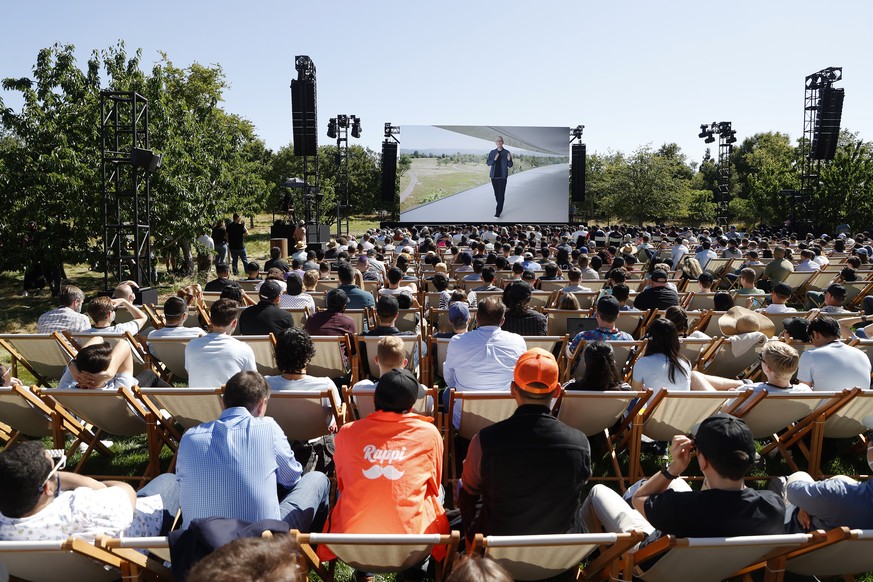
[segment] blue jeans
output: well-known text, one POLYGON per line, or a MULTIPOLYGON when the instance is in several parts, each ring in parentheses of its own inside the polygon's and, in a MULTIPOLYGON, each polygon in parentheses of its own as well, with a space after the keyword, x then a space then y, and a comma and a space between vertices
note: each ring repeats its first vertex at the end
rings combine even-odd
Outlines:
POLYGON ((218 244, 214 247, 217 254, 216 259, 216 264, 227 264, 228 249, 227 243, 218 244))
POLYGON ((245 270, 248 263, 247 256, 245 248, 240 249, 230 249, 230 252, 232 260, 232 271, 235 276, 239 274, 238 267, 238 260, 241 259, 243 264, 243 269, 245 270))
POLYGON ((303 475, 296 485, 285 493, 283 498, 280 493, 280 519, 286 521, 292 529, 296 529, 302 532, 320 531, 327 516, 329 499, 330 481, 326 475, 317 471, 313 471, 303 475))
POLYGON ((180 507, 180 492, 178 483, 176 479, 176 475, 172 473, 166 473, 158 476, 151 481, 137 492, 137 497, 145 497, 155 495, 160 495, 164 509, 164 522, 161 531, 161 535, 166 535, 169 531, 171 526, 180 507))

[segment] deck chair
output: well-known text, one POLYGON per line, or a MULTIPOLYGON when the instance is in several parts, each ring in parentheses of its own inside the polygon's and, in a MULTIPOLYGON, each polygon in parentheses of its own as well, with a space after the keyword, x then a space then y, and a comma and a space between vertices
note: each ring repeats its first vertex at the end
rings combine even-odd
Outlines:
POLYGON ((662 389, 648 399, 645 407, 634 417, 629 431, 625 431, 625 437, 621 439, 620 447, 629 440, 630 455, 629 482, 633 483, 643 477, 640 461, 640 453, 643 435, 655 441, 671 441, 674 435, 691 434, 693 427, 705 419, 715 414, 734 398, 746 398, 748 394, 729 392, 708 392, 674 391, 662 389))
POLYGON ((352 319, 355 323, 358 333, 362 333, 369 328, 370 321, 368 311, 367 309, 346 309, 343 314, 352 319))
MULTIPOLYGON (((359 386, 346 387, 344 391, 344 399, 348 407, 350 407, 354 415, 354 419, 361 419, 375 412, 375 405, 374 401, 375 385, 359 386)), ((434 417, 434 404, 438 394, 438 389, 436 387, 426 390, 425 395, 417 400, 413 407, 412 411, 420 415, 434 417)))
POLYGON ((848 310, 857 310, 863 301, 863 298, 873 293, 873 282, 863 281, 865 282, 856 282, 842 283, 846 286, 847 294, 844 304, 848 310))
POLYGON ((648 311, 620 311, 614 327, 631 335, 635 340, 640 339, 642 330, 644 330, 652 314, 648 311))
POLYGON ((764 315, 773 321, 777 333, 781 333, 784 327, 783 323, 785 319, 793 317, 798 317, 806 319, 810 319, 816 315, 817 311, 798 311, 796 312, 781 313, 769 314, 765 313, 764 315))
POLYGON ((686 310, 712 310, 714 307, 714 299, 715 293, 690 292, 687 297, 684 306, 686 310))
MULTIPOLYGON (((751 565, 762 564, 765 559, 788 552, 810 542, 812 534, 783 534, 785 535, 743 536, 724 538, 686 538, 678 539, 673 536, 665 536, 633 553, 625 553, 624 558, 625 566, 622 579, 629 582, 633 577, 649 582, 673 582, 679 580, 693 580, 697 582, 715 582, 723 580, 751 565), (657 556, 661 556, 657 562, 646 570, 633 572, 635 568, 657 556)), ((771 572, 771 576, 775 581, 778 572, 771 572)))
POLYGON ((712 343, 708 349, 701 355, 698 365, 698 369, 706 374, 728 378, 737 378, 747 370, 759 362, 760 349, 766 341, 764 334, 760 334, 758 343, 739 355, 734 355, 733 346, 729 338, 724 338, 712 343))
MULTIPOLYGON (((356 351, 359 355, 360 378, 365 378, 378 377, 378 366, 375 360, 377 353, 377 345, 382 336, 355 336, 356 347, 356 351)), ((421 338, 416 335, 412 335, 402 336, 394 336, 403 339, 406 356, 408 360, 406 368, 410 371, 417 377, 419 377, 420 363, 416 360, 421 357, 421 338)))
POLYGON ((827 532, 825 539, 791 551, 786 557, 785 568, 788 572, 808 576, 826 577, 839 576, 849 577, 866 572, 873 571, 873 530, 853 530, 843 527, 827 532))
POLYGON ((550 300, 552 296, 551 291, 545 291, 533 290, 531 296, 529 306, 532 309, 541 312, 546 308, 550 306, 550 300))
POLYGON ((319 391, 276 391, 272 392, 268 401, 266 415, 272 417, 282 429, 289 440, 306 441, 330 434, 329 423, 325 415, 325 403, 328 403, 337 425, 341 426, 345 418, 345 404, 336 401, 331 390, 327 389, 319 391))
POLYGON ((328 280, 326 279, 319 279, 316 284, 315 290, 322 292, 328 292, 339 287, 340 281, 337 279, 328 280))
POLYGON ((560 336, 568 333, 568 329, 567 320, 571 318, 581 318, 590 317, 590 310, 578 310, 572 309, 568 310, 553 308, 544 309, 547 319, 547 331, 550 336, 560 336))
POLYGON ((581 431, 589 438, 604 433, 615 476, 600 479, 607 481, 617 480, 622 493, 625 489, 624 479, 615 450, 612 437, 608 431, 619 421, 623 420, 616 434, 620 435, 627 429, 627 425, 636 415, 651 395, 651 391, 606 391, 602 392, 586 391, 571 391, 563 390, 556 406, 558 408, 557 419, 581 431))
POLYGON ((326 582, 333 582, 334 578, 333 567, 325 567, 320 561, 313 548, 314 545, 325 545, 343 562, 356 570, 377 573, 401 572, 418 564, 428 557, 436 546, 445 546, 445 558, 436 564, 436 580, 441 581, 447 573, 451 570, 460 540, 460 533, 456 530, 449 535, 431 534, 414 535, 368 534, 300 533, 294 530, 291 535, 296 536, 298 544, 307 562, 320 578, 326 582))
POLYGON ((263 375, 277 375, 281 373, 277 367, 275 355, 275 345, 276 341, 274 336, 270 334, 268 335, 243 335, 237 336, 237 339, 251 347, 254 353, 258 372, 263 375))
POLYGON ((814 276, 817 272, 795 272, 788 273, 788 274, 782 282, 790 287, 793 292, 791 298, 789 298, 788 303, 805 303, 805 287, 808 280, 814 276))
POLYGON ((71 581, 110 582, 121 578, 129 579, 129 572, 122 572, 125 561, 83 539, 72 537, 66 540, 28 541, 0 541, 0 561, 7 569, 13 579, 40 582, 67 582, 71 581))
MULTIPOLYGON (((595 534, 572 534, 513 536, 485 536, 477 533, 468 554, 479 554, 494 560, 507 571, 516 580, 541 580, 557 576, 569 570, 578 569, 581 562, 597 548, 606 559, 600 561, 604 563, 612 562, 639 542, 643 535, 635 533, 618 534, 612 533, 597 533, 595 534)), ((592 570, 586 570, 587 575, 593 574, 592 570)))
MULTIPOLYGON (((431 325, 432 333, 441 332, 448 332, 453 331, 453 327, 448 317, 448 309, 443 309, 435 308, 430 310, 429 319, 431 325)), ((476 315, 479 308, 469 308, 470 316, 468 327, 468 331, 476 328, 476 315)), ((414 331, 413 328, 408 331, 414 331)))
POLYGON ((538 348, 542 349, 554 355, 559 365, 559 369, 563 374, 563 369, 566 365, 566 350, 568 339, 566 335, 550 335, 548 336, 522 336, 525 342, 527 350, 538 348))
POLYGON ((62 377, 68 363, 76 354, 77 350, 70 346, 59 332, 54 332, 50 334, 0 334, 0 346, 10 353, 12 360, 12 375, 17 377, 17 367, 19 363, 33 375, 39 385, 49 387, 51 382, 56 382, 62 377))
POLYGON ((543 280, 539 281, 539 290, 544 291, 551 293, 557 290, 561 289, 565 287, 569 284, 569 281, 565 279, 560 279, 556 280, 543 280))
MULTIPOLYGON (((0 421, 8 427, 5 446, 13 445, 22 435, 34 437, 52 437, 54 448, 64 449, 64 436, 67 431, 83 442, 95 442, 95 436, 75 417, 56 403, 49 402, 33 393, 30 388, 18 385, 7 387, 0 387, 0 421)), ((111 456, 111 452, 99 443, 102 453, 111 456)))
POLYGON ((164 562, 170 562, 170 555, 168 538, 163 536, 135 538, 136 537, 110 538, 106 536, 98 536, 94 542, 95 546, 122 560, 122 569, 128 569, 129 573, 124 579, 139 579, 164 580, 171 582, 174 578, 170 569, 165 566, 164 562))
MULTIPOLYGON (((632 341, 610 341, 606 342, 614 349, 614 359, 619 370, 625 381, 629 380, 632 374, 633 366, 636 361, 644 352, 648 340, 636 340, 632 341)), ((580 341, 574 354, 571 354, 566 368, 565 380, 572 378, 581 378, 584 373, 585 367, 583 355, 586 342, 580 341)))
POLYGON ((351 342, 347 335, 339 336, 311 336, 315 351, 315 355, 307 365, 307 372, 311 375, 321 377, 336 378, 345 377, 349 372, 349 365, 356 372, 356 356, 352 355, 351 342))
POLYGON ((430 360, 428 367, 429 374, 426 382, 422 382, 428 385, 433 385, 437 377, 443 378, 443 369, 447 354, 449 342, 451 338, 431 338, 428 338, 428 357, 430 360))
MULTIPOLYGON (((161 473, 160 462, 160 450, 165 443, 174 451, 175 445, 164 427, 159 422, 133 394, 130 389, 122 386, 115 390, 52 389, 48 391, 51 398, 70 412, 81 418, 97 429, 96 435, 98 439, 105 433, 121 436, 135 436, 143 434, 147 436, 149 462, 142 476, 133 478, 141 478, 141 484, 161 473)), ((93 451, 93 443, 88 445, 74 471, 80 472, 93 451)), ((74 447, 80 442, 76 439, 74 447)))
POLYGON ((693 370, 698 369, 697 367, 702 357, 711 347, 716 342, 722 342, 721 338, 700 339, 680 338, 680 352, 690 363, 693 370))
POLYGON ((849 345, 858 349, 865 353, 865 354, 873 365, 873 340, 869 339, 854 339, 849 345))
POLYGON ((133 391, 136 397, 140 399, 147 409, 158 418, 166 418, 165 426, 175 420, 181 427, 183 431, 203 423, 218 419, 223 410, 223 388, 169 388, 165 387, 155 388, 145 388, 135 387, 133 391), (169 416, 165 415, 160 411, 165 411, 169 416))
POLYGON ((96 337, 102 337, 105 342, 113 346, 120 342, 126 342, 130 349, 133 361, 133 375, 135 376, 150 368, 149 363, 150 360, 146 350, 137 338, 129 332, 125 332, 120 334, 72 334, 65 331, 64 335, 77 351, 81 349, 86 343, 96 337))
POLYGON ((461 437, 469 440, 482 429, 512 416, 517 408, 517 403, 509 391, 472 391, 460 392, 450 387, 449 405, 445 424, 448 432, 448 445, 445 449, 444 467, 450 467, 449 478, 453 481, 457 478, 455 463, 449 461, 454 459, 455 451, 455 437, 461 437), (453 430, 452 422, 454 409, 460 407, 460 423, 457 432, 453 430))
POLYGON ((165 380, 180 379, 178 380, 187 381, 188 375, 185 365, 185 350, 189 341, 195 338, 168 338, 155 338, 148 340, 148 348, 152 356, 153 362, 157 361, 162 365, 163 371, 156 366, 165 380))
POLYGON ((711 337, 723 337, 718 322, 719 318, 724 315, 726 311, 713 311, 708 311, 708 316, 698 325, 696 329, 711 337))
MULTIPOLYGON (((569 293, 575 297, 579 303, 581 309, 585 310, 594 307, 594 304, 600 293, 595 291, 590 292, 578 291, 569 293)), ((556 304, 563 292, 559 291, 556 291, 553 301, 556 304)), ((581 286, 587 286, 586 284, 581 286)))
POLYGON ((306 321, 311 314, 310 313, 309 308, 305 307, 301 308, 284 308, 283 306, 282 310, 290 314, 292 317, 294 327, 304 329, 306 321))
POLYGON ((395 325, 400 331, 414 331, 423 324, 422 310, 419 308, 411 308, 409 309, 400 309, 398 315, 395 325))

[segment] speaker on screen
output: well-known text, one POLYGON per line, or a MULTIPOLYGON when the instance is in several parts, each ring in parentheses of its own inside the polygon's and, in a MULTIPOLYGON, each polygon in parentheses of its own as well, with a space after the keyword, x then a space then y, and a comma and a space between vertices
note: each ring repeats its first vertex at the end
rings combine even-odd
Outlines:
POLYGON ((842 109, 844 98, 844 89, 827 87, 820 90, 820 105, 812 145, 812 159, 819 160, 832 160, 835 156, 840 129, 842 109))
POLYGON ((382 145, 382 151, 381 200, 385 202, 395 202, 395 190, 397 165, 398 143, 385 141, 382 145))
POLYGON ((571 197, 574 202, 585 202, 586 153, 586 144, 573 144, 571 151, 571 197))
POLYGON ((317 132, 316 92, 315 81, 299 80, 291 80, 292 104, 292 121, 294 156, 316 156, 318 147, 317 132))

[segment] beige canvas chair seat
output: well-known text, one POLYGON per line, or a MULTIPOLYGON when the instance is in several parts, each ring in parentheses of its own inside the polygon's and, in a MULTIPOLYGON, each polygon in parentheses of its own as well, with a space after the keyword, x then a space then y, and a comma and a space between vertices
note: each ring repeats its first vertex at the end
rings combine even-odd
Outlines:
POLYGON ((164 410, 170 415, 170 419, 175 420, 185 430, 206 422, 215 421, 223 411, 223 388, 137 388, 133 391, 140 398, 149 410, 159 418, 163 417, 160 410, 164 410))
POLYGON ((873 571, 873 530, 850 530, 846 527, 828 532, 826 540, 818 544, 810 544, 810 547, 796 550, 788 554, 785 566, 786 571, 801 575, 822 577, 841 576, 850 576, 873 571))
POLYGON ((12 374, 17 376, 17 364, 21 364, 34 376, 40 386, 49 386, 60 379, 64 373, 68 362, 76 355, 76 351, 58 331, 50 334, 0 334, 0 346, 7 350, 12 358, 12 374))
POLYGON ((312 548, 313 545, 325 545, 342 561, 356 570, 377 573, 387 573, 400 572, 418 564, 430 555, 435 547, 441 545, 446 546, 446 557, 437 567, 437 580, 442 580, 444 575, 451 569, 460 539, 459 531, 453 531, 450 535, 430 534, 413 535, 373 534, 345 534, 319 533, 303 534, 295 531, 297 541, 307 561, 324 581, 334 581, 333 573, 321 564, 312 548))
MULTIPOLYGON (((376 411, 374 399, 375 389, 375 385, 368 386, 358 386, 348 387, 345 392, 345 403, 354 410, 356 419, 362 419, 376 411)), ((434 416, 434 405, 438 392, 436 388, 432 388, 425 391, 424 397, 418 398, 413 406, 412 411, 423 416, 434 416)))
POLYGON ((80 538, 72 538, 65 540, 33 541, 0 541, 0 561, 15 579, 37 582, 68 582, 77 581, 100 582, 110 582, 124 577, 122 559, 107 552, 80 538))
MULTIPOLYGON (((434 328, 434 333, 439 332, 443 333, 453 331, 453 327, 448 317, 448 309, 433 308, 430 312, 430 317, 431 327, 434 328)), ((471 330, 476 328, 476 316, 479 308, 469 308, 470 316, 468 327, 471 330)), ((410 329, 406 331, 414 331, 414 329, 410 329)))
POLYGON ((118 342, 124 342, 128 344, 131 352, 133 363, 133 375, 137 375, 149 368, 149 358, 142 344, 130 332, 126 332, 117 334, 72 334, 64 331, 64 334, 77 351, 81 349, 86 343, 96 337, 101 337, 104 341, 114 347, 118 342))
POLYGON ((712 293, 702 292, 690 292, 687 298, 684 306, 686 310, 712 310, 714 307, 714 298, 717 293, 711 292, 712 293))
POLYGON ((547 331, 549 335, 554 336, 566 335, 568 332, 568 325, 567 320, 571 318, 585 318, 591 316, 589 310, 560 309, 552 308, 544 310, 547 318, 547 331))
POLYGON ((283 308, 281 309, 291 315, 293 322, 293 326, 301 329, 305 327, 306 321, 311 314, 309 308, 305 307, 301 308, 283 308))
POLYGON ((729 406, 728 413, 744 420, 755 439, 768 438, 790 426, 795 422, 809 415, 821 405, 837 396, 837 393, 820 392, 773 393, 762 391, 756 394, 752 394, 738 406, 729 406))
POLYGON ((170 581, 174 580, 172 573, 163 563, 170 562, 169 540, 166 536, 109 538, 105 536, 98 536, 94 545, 121 559, 122 565, 130 570, 132 579, 153 579, 170 581), (156 557, 149 556, 149 552, 156 557))
POLYGON ((567 363, 566 350, 568 339, 566 335, 550 335, 548 336, 522 336, 525 342, 527 350, 538 348, 545 350, 555 356, 559 366, 559 374, 563 375, 567 363))
POLYGON ((326 419, 324 403, 329 403, 329 408, 339 426, 345 418, 345 405, 335 399, 331 390, 327 389, 318 391, 272 391, 268 401, 266 415, 272 417, 282 429, 289 440, 306 441, 330 434, 329 423, 326 419))
MULTIPOLYGON (((634 363, 644 352, 648 340, 621 340, 619 341, 606 341, 614 350, 614 360, 619 371, 626 382, 631 377, 634 363)), ((581 340, 576 349, 575 353, 570 356, 566 369, 565 379, 574 378, 581 378, 585 370, 584 358, 582 356, 586 342, 581 340)))
MULTIPOLYGON (((807 543, 813 538, 809 533, 763 536, 745 536, 725 538, 689 538, 677 539, 672 536, 666 536, 632 554, 625 554, 626 565, 637 565, 660 555, 658 561, 644 572, 637 572, 636 577, 647 582, 673 582, 681 580, 700 582, 719 582, 775 553, 788 551, 807 543)), ((630 569, 626 567, 624 580, 630 581, 630 569)))
POLYGON ((277 367, 275 355, 275 337, 271 334, 267 335, 244 335, 236 336, 237 339, 249 346, 253 350, 258 372, 263 375, 277 375, 281 373, 277 367))
POLYGON ((348 354, 349 362, 353 359, 351 353, 351 343, 347 335, 340 336, 311 336, 315 351, 315 355, 307 365, 307 373, 313 376, 333 378, 344 377, 348 372, 348 367, 345 363, 343 354, 348 354))
POLYGON ((428 357, 430 361, 428 368, 429 375, 425 380, 426 385, 432 385, 436 382, 436 377, 443 378, 444 369, 449 343, 452 338, 434 338, 430 337, 428 341, 428 357))
POLYGON ((712 347, 715 342, 722 342, 721 338, 700 339, 680 338, 680 353, 688 360, 691 365, 692 369, 697 369, 702 358, 712 347))
POLYGON ((604 554, 614 558, 628 550, 639 541, 640 535, 634 534, 596 533, 598 534, 575 534, 512 536, 484 536, 477 534, 472 547, 468 553, 478 553, 495 561, 510 573, 514 580, 540 580, 557 576, 571 569, 578 569, 581 562, 596 549, 600 548, 604 554))
POLYGON ((757 342, 754 346, 748 346, 747 350, 739 355, 734 355, 733 344, 728 337, 718 342, 713 342, 706 351, 701 354, 697 365, 698 369, 708 375, 719 376, 725 378, 737 378, 745 371, 758 364, 760 351, 767 339, 764 334, 759 334, 757 342))
POLYGON ((445 457, 444 466, 450 468, 448 475, 450 480, 456 480, 456 465, 453 461, 455 453, 455 437, 461 437, 469 440, 482 429, 512 416, 517 408, 517 403, 509 391, 475 391, 459 392, 452 388, 450 392, 445 424, 448 432, 448 445, 445 449, 445 457), (456 434, 452 423, 453 413, 456 407, 460 408, 460 423, 456 434))
POLYGON ((166 337, 164 338, 154 338, 148 340, 148 346, 153 358, 157 359, 163 365, 166 379, 176 378, 182 380, 187 381, 188 375, 185 365, 185 350, 188 344, 193 338, 188 337, 182 338, 176 338, 166 337))
MULTIPOLYGON (((377 346, 382 336, 360 336, 355 336, 356 350, 359 355, 360 377, 365 378, 378 377, 378 365, 375 360, 377 353, 377 346)), ((421 338, 417 335, 397 335, 403 342, 407 364, 406 369, 412 372, 416 377, 420 377, 420 361, 417 366, 416 359, 421 357, 421 338)))

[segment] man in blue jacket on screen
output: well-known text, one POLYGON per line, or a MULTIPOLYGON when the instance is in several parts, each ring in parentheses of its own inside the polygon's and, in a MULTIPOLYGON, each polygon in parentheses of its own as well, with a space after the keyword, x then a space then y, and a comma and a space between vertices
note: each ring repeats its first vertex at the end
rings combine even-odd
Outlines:
POLYGON ((498 136, 495 143, 497 147, 489 153, 486 163, 490 168, 490 176, 497 204, 495 215, 496 218, 500 218, 503 210, 508 171, 512 167, 513 163, 511 153, 503 147, 504 143, 502 136, 498 136))

